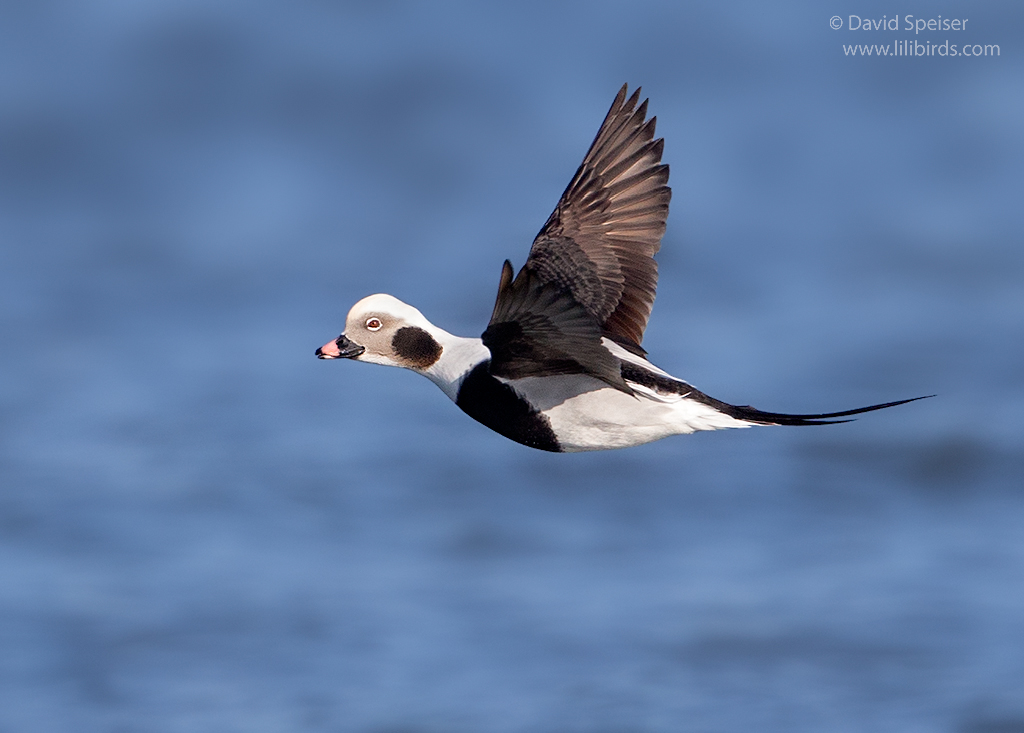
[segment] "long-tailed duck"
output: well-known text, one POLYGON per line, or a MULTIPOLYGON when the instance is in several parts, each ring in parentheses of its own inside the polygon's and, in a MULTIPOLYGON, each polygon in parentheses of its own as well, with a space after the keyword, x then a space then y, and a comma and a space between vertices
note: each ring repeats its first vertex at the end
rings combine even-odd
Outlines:
POLYGON ((387 294, 370 295, 356 303, 348 314, 343 334, 316 350, 318 359, 349 359, 410 369, 432 380, 468 415, 500 434, 522 444, 543 450, 573 452, 634 446, 677 434, 758 425, 810 425, 845 421, 840 418, 910 402, 916 398, 823 414, 781 414, 720 402, 651 364, 640 344, 655 298, 657 268, 654 258, 665 230, 670 197, 668 165, 661 163, 664 139, 654 139, 656 118, 646 120, 647 100, 638 106, 640 88, 627 99, 627 85, 622 86, 585 157, 533 245, 526 263, 514 278, 510 261, 503 264, 494 311, 481 338, 458 337, 430 323, 417 309, 387 294))

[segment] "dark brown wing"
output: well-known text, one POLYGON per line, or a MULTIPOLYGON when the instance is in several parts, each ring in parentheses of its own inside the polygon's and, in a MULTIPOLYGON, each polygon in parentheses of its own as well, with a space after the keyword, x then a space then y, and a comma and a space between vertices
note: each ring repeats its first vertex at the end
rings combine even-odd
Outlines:
POLYGON ((654 140, 656 117, 646 121, 647 100, 638 106, 640 88, 626 100, 627 86, 623 84, 583 162, 536 239, 524 268, 532 271, 544 282, 556 282, 597 319, 604 335, 641 354, 640 346, 656 293, 657 267, 653 257, 664 233, 671 191, 668 187, 669 167, 661 162, 663 139, 654 140))
POLYGON ((645 122, 647 101, 637 107, 640 89, 626 100, 627 85, 622 86, 588 152, 551 216, 536 238, 526 263, 513 282, 511 264, 505 262, 495 308, 482 340, 492 353, 490 373, 510 379, 557 374, 588 373, 623 391, 632 392, 622 378, 618 361, 600 342, 605 335, 642 356, 640 344, 655 297, 657 268, 653 258, 664 232, 669 203, 668 166, 660 163, 664 140, 654 140, 655 117, 645 122))

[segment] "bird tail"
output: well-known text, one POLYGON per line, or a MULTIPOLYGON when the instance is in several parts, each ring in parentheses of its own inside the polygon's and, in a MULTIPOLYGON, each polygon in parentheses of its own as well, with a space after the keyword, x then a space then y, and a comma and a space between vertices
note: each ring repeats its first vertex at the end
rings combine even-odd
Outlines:
POLYGON ((842 411, 828 413, 808 414, 794 414, 766 412, 747 405, 743 406, 730 405, 708 397, 708 401, 716 408, 733 418, 761 425, 778 425, 797 426, 830 424, 850 422, 850 419, 836 419, 883 409, 916 401, 934 396, 934 395, 923 396, 884 403, 842 411))
POLYGON ((752 424, 797 426, 842 423, 851 421, 844 419, 838 419, 900 405, 935 396, 929 395, 878 404, 837 412, 810 414, 797 414, 779 413, 763 411, 748 405, 733 405, 714 398, 700 391, 688 383, 665 374, 653 372, 632 361, 622 360, 621 365, 621 374, 626 381, 661 392, 680 395, 685 398, 708 406, 719 412, 732 418, 752 424))

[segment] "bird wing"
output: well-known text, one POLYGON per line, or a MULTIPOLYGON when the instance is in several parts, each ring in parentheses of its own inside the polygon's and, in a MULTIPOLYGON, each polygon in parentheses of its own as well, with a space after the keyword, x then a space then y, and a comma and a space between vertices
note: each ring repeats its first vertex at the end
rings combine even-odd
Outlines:
POLYGON ((510 379, 567 374, 590 374, 621 390, 632 393, 622 377, 618 358, 601 344, 601 328, 591 313, 556 283, 544 281, 531 270, 524 268, 513 281, 511 263, 505 260, 498 296, 490 322, 481 339, 491 352, 490 373, 510 379))
POLYGON ((664 232, 670 197, 668 166, 660 163, 664 139, 654 139, 656 117, 646 121, 647 100, 638 106, 640 88, 627 99, 627 85, 623 85, 577 172, 535 240, 528 259, 513 282, 510 263, 505 263, 494 312, 482 339, 492 352, 492 374, 514 378, 530 370, 557 369, 553 373, 589 373, 624 391, 630 391, 619 373, 618 362, 599 342, 604 335, 636 354, 645 354, 640 345, 656 294, 657 268, 654 258, 664 232), (528 365, 533 357, 539 358, 538 366, 528 365))

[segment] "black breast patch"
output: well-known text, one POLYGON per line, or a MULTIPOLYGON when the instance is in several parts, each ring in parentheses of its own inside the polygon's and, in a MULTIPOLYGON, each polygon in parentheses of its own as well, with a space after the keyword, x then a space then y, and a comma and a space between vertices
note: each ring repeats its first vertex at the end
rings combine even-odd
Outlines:
POLYGON ((498 433, 512 440, 527 446, 551 452, 561 452, 561 448, 546 416, 535 410, 510 387, 491 375, 489 371, 489 361, 485 361, 474 368, 465 378, 459 390, 456 402, 457 406, 474 419, 498 433))
POLYGON ((442 347, 429 333, 418 327, 407 326, 399 329, 395 334, 392 341, 392 347, 396 355, 410 366, 419 369, 427 368, 436 362, 442 353, 442 347))

